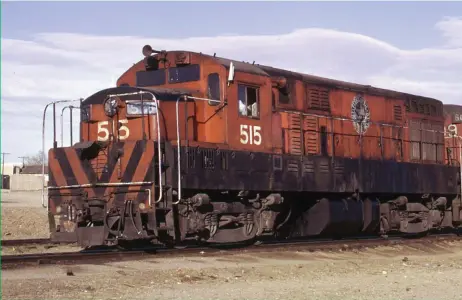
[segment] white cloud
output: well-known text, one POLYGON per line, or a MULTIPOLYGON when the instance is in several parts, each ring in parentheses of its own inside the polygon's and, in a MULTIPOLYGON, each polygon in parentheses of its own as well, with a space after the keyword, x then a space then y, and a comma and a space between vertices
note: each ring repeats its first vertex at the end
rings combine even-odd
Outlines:
POLYGON ((439 29, 443 32, 443 36, 447 39, 447 46, 462 47, 462 18, 450 17, 446 17, 435 25, 439 29))
MULTIPOLYGON (((446 103, 462 103, 462 18, 443 18, 435 27, 445 39, 445 43, 434 48, 411 50, 401 49, 397 46, 363 35, 319 28, 299 29, 287 34, 251 36, 225 35, 213 37, 196 37, 181 39, 161 39, 153 37, 125 36, 96 36, 66 33, 43 33, 35 35, 32 40, 2 39, 2 137, 4 150, 20 155, 36 152, 41 146, 41 121, 44 105, 52 99, 74 99, 88 96, 100 89, 115 85, 115 81, 126 69, 142 58, 141 47, 147 43, 158 49, 174 50, 183 49, 212 54, 216 52, 218 56, 258 63, 328 77, 438 98, 446 103)), ((47 137, 51 139, 51 119, 48 119, 47 137)), ((57 123, 57 136, 59 136, 59 117, 57 123)), ((47 148, 52 145, 47 141, 47 148)), ((75 112, 76 121, 79 115, 75 112)))

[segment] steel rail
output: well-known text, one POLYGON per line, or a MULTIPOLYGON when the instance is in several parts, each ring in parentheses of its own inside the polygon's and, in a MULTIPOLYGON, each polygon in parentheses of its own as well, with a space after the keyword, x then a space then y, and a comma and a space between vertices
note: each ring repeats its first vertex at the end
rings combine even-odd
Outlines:
POLYGON ((46 238, 37 238, 35 239, 15 239, 1 240, 1 246, 4 247, 10 247, 28 245, 49 245, 54 244, 52 245, 59 244, 73 244, 73 242, 54 242, 50 240, 52 239, 46 238))
POLYGON ((462 237, 455 234, 439 234, 416 238, 409 238, 401 236, 395 236, 387 238, 377 238, 363 237, 348 239, 342 239, 338 240, 326 239, 280 241, 247 246, 236 244, 226 244, 219 246, 194 246, 183 248, 147 247, 135 248, 131 250, 120 250, 115 248, 88 250, 84 250, 77 252, 44 253, 36 254, 14 255, 4 255, 1 257, 2 269, 17 268, 23 266, 53 264, 61 264, 65 265, 74 264, 90 264, 102 261, 140 260, 153 257, 158 258, 175 255, 188 256, 194 256, 207 254, 209 257, 215 255, 231 255, 241 253, 253 253, 273 251, 321 251, 334 250, 345 251, 364 248, 365 247, 374 247, 396 245, 414 245, 429 244, 437 242, 462 240, 462 237))

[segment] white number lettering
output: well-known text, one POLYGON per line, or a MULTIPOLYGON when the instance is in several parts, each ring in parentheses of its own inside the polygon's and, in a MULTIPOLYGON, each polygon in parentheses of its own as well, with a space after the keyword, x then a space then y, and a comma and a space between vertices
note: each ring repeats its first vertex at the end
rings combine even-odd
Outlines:
POLYGON ((462 115, 460 114, 454 114, 454 122, 462 122, 462 115))
POLYGON ((128 120, 126 119, 122 120, 119 120, 120 125, 121 124, 119 128, 119 139, 124 140, 128 138, 129 134, 129 128, 122 124, 127 124, 128 122, 128 120), (122 135, 121 135, 121 131, 122 131, 126 134, 122 135))
POLYGON ((453 124, 452 124, 448 126, 448 136, 457 136, 458 134, 457 126, 453 124))
POLYGON ((261 128, 261 127, 258 126, 254 126, 253 129, 253 136, 254 138, 253 143, 257 145, 260 145, 262 141, 262 137, 260 132, 261 128))
MULTIPOLYGON (((108 125, 108 121, 100 121, 102 122, 98 122, 98 131, 97 140, 100 141, 106 141, 108 140, 110 136, 109 131, 107 127, 103 127, 108 125), (104 135, 102 136, 100 135, 101 131, 104 135)), ((118 131, 119 139, 124 140, 128 138, 129 134, 129 128, 122 124, 127 124, 129 120, 125 119, 123 120, 119 120, 120 127, 119 127, 118 131), (120 133, 124 133, 123 135, 120 133)))
POLYGON ((248 125, 242 124, 240 126, 240 133, 241 137, 240 142, 243 144, 247 144, 248 143, 248 139, 249 139, 247 131, 248 125), (244 138, 243 140, 242 136, 244 136, 244 138))
POLYGON ((103 127, 108 125, 108 121, 100 121, 102 122, 98 122, 98 131, 97 140, 100 141, 107 141, 109 138, 109 132, 107 128, 103 127), (103 137, 99 135, 102 131, 104 134, 104 136, 103 137))
POLYGON ((261 127, 259 126, 254 126, 242 124, 240 126, 240 137, 241 135, 240 142, 243 144, 248 144, 250 141, 250 144, 261 145, 262 141, 261 131, 261 127))

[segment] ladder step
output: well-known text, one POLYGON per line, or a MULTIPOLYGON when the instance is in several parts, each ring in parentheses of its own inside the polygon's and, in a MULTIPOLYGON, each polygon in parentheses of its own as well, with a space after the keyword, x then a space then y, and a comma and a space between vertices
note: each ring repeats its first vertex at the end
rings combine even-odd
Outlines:
MULTIPOLYGON (((162 170, 164 171, 168 169, 169 167, 170 169, 170 165, 166 163, 163 163, 162 166, 162 170)), ((155 161, 154 165, 157 169, 159 166, 159 164, 160 163, 156 162, 155 161)))
POLYGON ((166 231, 170 231, 175 229, 171 226, 158 226, 158 230, 164 231, 164 230, 166 231))
MULTIPOLYGON (((162 184, 162 187, 164 191, 167 190, 171 189, 173 187, 169 185, 162 184)), ((157 184, 154 185, 155 188, 159 188, 159 185, 157 184)))
POLYGON ((172 208, 164 207, 156 207, 156 211, 167 211, 167 212, 172 210, 172 208))

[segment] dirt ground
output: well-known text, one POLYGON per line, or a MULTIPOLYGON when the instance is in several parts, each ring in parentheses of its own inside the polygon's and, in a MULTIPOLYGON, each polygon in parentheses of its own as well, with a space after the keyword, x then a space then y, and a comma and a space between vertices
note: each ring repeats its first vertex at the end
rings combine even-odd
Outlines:
POLYGON ((47 216, 47 210, 41 206, 41 191, 35 192, 9 192, 11 193, 2 192, 1 197, 1 213, 2 239, 15 239, 38 238, 45 238, 49 237, 49 230, 47 216))
POLYGON ((462 242, 440 242, 436 245, 417 247, 397 246, 336 253, 330 252, 284 252, 250 253, 210 257, 206 254, 198 254, 194 257, 172 258, 157 258, 153 257, 143 261, 119 262, 96 265, 81 265, 68 267, 58 266, 45 266, 26 269, 2 271, 2 299, 202 299, 301 299, 340 300, 379 299, 383 300, 414 299, 443 300, 462 299, 462 293, 459 286, 462 273, 462 242), (66 275, 66 271, 72 271, 73 276, 66 275))
MULTIPOLYGON (((396 246, 336 253, 330 252, 302 252, 286 251, 213 256, 198 253, 196 257, 160 258, 153 257, 143 261, 119 262, 94 265, 89 264, 68 267, 53 265, 14 270, 2 270, 2 299, 205 299, 296 299, 342 300, 379 299, 383 300, 412 299, 447 300, 462 299, 462 293, 459 288, 462 272, 462 242, 441 242, 425 247, 396 246), (70 270, 73 276, 65 275, 70 270)), ((2 194, 2 239, 48 237, 48 227, 45 209, 40 206, 40 192, 2 194)), ((32 248, 3 249, 3 254, 38 252, 73 251, 70 246, 42 249, 32 248)))
MULTIPOLYGON (((34 191, 32 192, 2 192, 1 197, 1 212, 2 240, 15 239, 42 238, 49 238, 49 230, 47 216, 47 210, 41 206, 41 191, 34 191)), ((73 245, 27 245, 29 246, 9 247, 2 247, 2 255, 61 252, 78 251, 81 249, 73 245)))

